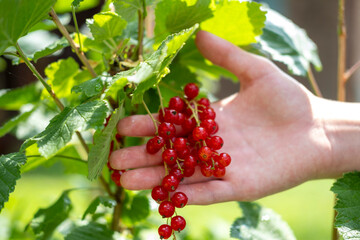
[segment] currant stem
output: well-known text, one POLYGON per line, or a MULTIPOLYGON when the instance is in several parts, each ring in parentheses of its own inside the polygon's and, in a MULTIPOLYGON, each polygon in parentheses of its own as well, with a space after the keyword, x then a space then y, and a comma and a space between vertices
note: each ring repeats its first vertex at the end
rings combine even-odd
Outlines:
POLYGON ((76 31, 78 36, 79 42, 79 48, 80 52, 83 52, 82 48, 82 44, 80 36, 80 32, 78 26, 76 15, 76 11, 75 13, 76 8, 74 7, 72 7, 72 11, 73 19, 76 31))
POLYGON ((157 91, 159 96, 161 109, 162 109, 163 117, 165 114, 163 102, 163 100, 159 86, 158 84, 157 86, 157 91))
POLYGON ((156 133, 155 131, 155 136, 158 132, 158 129, 157 122, 154 118, 152 114, 148 108, 144 100, 142 102, 144 106, 145 109, 152 120, 155 127, 156 133))
POLYGON ((310 84, 312 89, 316 96, 320 97, 324 97, 323 96, 318 85, 316 80, 311 69, 311 66, 309 66, 308 71, 307 73, 310 84))
POLYGON ((186 101, 187 106, 190 108, 193 114, 191 115, 194 117, 198 127, 199 125, 200 127, 200 121, 198 117, 198 113, 197 104, 198 103, 194 102, 193 101, 195 108, 192 108, 191 104, 190 103, 192 102, 186 101))

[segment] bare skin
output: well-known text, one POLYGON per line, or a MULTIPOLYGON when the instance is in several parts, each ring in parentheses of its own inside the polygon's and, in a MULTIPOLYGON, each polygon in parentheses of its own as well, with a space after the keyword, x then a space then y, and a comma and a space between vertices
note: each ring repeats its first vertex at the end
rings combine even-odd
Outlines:
MULTIPOLYGON (((360 155, 359 145, 360 141, 360 106, 344 104, 317 98, 300 84, 277 68, 274 64, 264 58, 250 54, 224 40, 202 30, 197 34, 196 43, 199 51, 212 62, 234 73, 242 84, 238 94, 212 104, 217 114, 217 121, 220 127, 218 134, 224 139, 225 144, 221 151, 229 153, 232 157, 232 162, 223 178, 219 179, 203 177, 198 169, 193 177, 185 179, 178 189, 188 196, 190 204, 202 205, 235 200, 254 200, 292 187, 311 179, 335 177, 346 171, 357 169, 360 164, 354 164, 354 154, 360 155), (355 108, 359 114, 352 114, 355 108), (346 153, 341 149, 347 149, 346 153)), ((127 189, 137 190, 148 189, 160 184, 164 174, 160 154, 151 155, 146 153, 145 146, 138 146, 116 151, 111 155, 110 162, 114 169, 135 169, 122 174, 121 184, 127 189)), ((125 136, 151 136, 156 131, 149 116, 131 116, 120 121, 118 125, 118 133, 125 136)))

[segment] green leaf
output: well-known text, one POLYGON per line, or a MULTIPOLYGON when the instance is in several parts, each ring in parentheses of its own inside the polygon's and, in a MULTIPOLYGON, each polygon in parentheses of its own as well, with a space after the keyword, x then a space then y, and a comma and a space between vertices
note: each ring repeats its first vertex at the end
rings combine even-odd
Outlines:
POLYGON ((130 218, 134 224, 135 223, 141 221, 145 219, 149 216, 150 212, 150 206, 148 197, 138 194, 133 198, 133 199, 129 213, 130 218))
POLYGON ((260 50, 266 53, 274 60, 286 64, 290 72, 296 75, 306 76, 311 63, 314 65, 317 71, 321 71, 322 67, 318 54, 316 45, 307 35, 305 31, 296 25, 290 20, 273 10, 267 8, 267 19, 265 27, 263 30, 263 35, 260 36, 259 44, 260 50))
POLYGON ((88 214, 93 214, 95 213, 98 206, 101 205, 106 206, 104 207, 112 208, 116 206, 116 201, 108 197, 102 196, 98 196, 98 197, 94 199, 86 210, 83 215, 82 219, 83 221, 88 214))
POLYGON ((0 109, 7 110, 20 110, 20 109, 23 105, 37 102, 40 98, 41 89, 34 83, 26 85, 26 86, 13 89, 6 89, 0 90, 0 109))
POLYGON ((114 76, 109 88, 106 94, 108 96, 113 94, 118 91, 119 86, 119 82, 122 84, 127 81, 136 84, 137 86, 133 94, 132 103, 134 104, 138 104, 142 102, 144 92, 151 88, 159 81, 169 72, 167 68, 180 50, 188 39, 194 32, 198 26, 196 25, 191 28, 169 36, 163 41, 159 47, 149 58, 142 62, 136 67, 130 70, 122 72, 114 76))
POLYGON ((34 112, 35 108, 32 109, 28 111, 23 112, 6 122, 3 126, 0 127, 0 137, 1 137, 12 131, 18 124, 28 119, 33 112, 34 112))
MULTIPOLYGON (((69 57, 69 58, 60 60, 52 63, 47 66, 45 70, 45 74, 48 79, 47 83, 49 84, 57 95, 58 98, 64 98, 71 97, 71 88, 75 85, 75 81, 74 77, 76 76, 79 71, 79 66, 73 58, 69 57)), ((50 97, 45 88, 42 95, 50 97)))
POLYGON ((210 0, 197 0, 195 4, 191 5, 190 1, 170 0, 165 0, 158 3, 155 10, 156 23, 155 28, 156 42, 160 41, 166 36, 170 34, 178 32, 184 29, 189 28, 207 19, 212 17, 212 11, 209 7, 210 3, 210 0))
POLYGON ((55 0, 2 0, 0 3, 0 56, 4 51, 4 50, 10 46, 15 45, 18 39, 23 36, 27 34, 30 29, 37 23, 47 18, 48 17, 48 13, 55 2, 55 0))
POLYGON ((16 183, 17 180, 21 177, 20 174, 20 167, 26 162, 26 158, 24 154, 18 153, 10 153, 12 154, 2 155, 0 157, 0 213, 3 206, 4 208, 4 203, 8 201, 9 197, 9 194, 14 191, 16 183))
POLYGON ((76 8, 80 6, 80 3, 84 1, 85 0, 74 0, 71 5, 76 8))
POLYGON ((65 240, 101 240, 113 240, 113 232, 104 225, 98 224, 100 223, 91 222, 87 225, 78 227, 73 229, 65 238, 65 240))
POLYGON ((73 87, 71 91, 77 93, 82 93, 87 97, 89 98, 100 94, 103 90, 107 83, 108 82, 110 82, 111 78, 104 76, 97 76, 97 77, 90 80, 84 82, 80 84, 73 87))
POLYGON ((270 209, 265 208, 256 203, 246 202, 238 202, 243 212, 243 217, 236 219, 231 228, 231 237, 243 240, 266 240, 270 239, 283 240, 291 240, 296 239, 292 231, 286 222, 283 221, 279 215, 270 209))
POLYGON ((108 158, 110 150, 110 145, 116 126, 118 122, 124 114, 122 106, 114 112, 112 115, 107 125, 100 134, 94 137, 94 145, 91 149, 89 153, 88 160, 88 179, 92 180, 98 177, 107 161, 108 161, 108 158))
POLYGON ((87 22, 88 27, 90 28, 92 34, 95 39, 100 41, 112 38, 121 35, 127 24, 127 22, 121 17, 115 13, 111 12, 102 12, 104 13, 99 13, 95 15, 94 15, 93 19, 89 19, 87 22))
POLYGON ((37 142, 40 154, 46 158, 49 158, 54 155, 70 141, 75 131, 84 131, 93 128, 101 128, 108 112, 108 108, 104 101, 93 101, 85 103, 73 108, 67 107, 59 114, 54 117, 44 131, 29 139, 22 145, 21 150, 24 151, 28 147, 37 142))
POLYGON ((31 221, 28 226, 30 226, 38 237, 38 239, 49 239, 52 235, 54 231, 63 221, 67 219, 72 208, 72 203, 68 195, 71 190, 68 190, 63 192, 59 199, 52 205, 47 208, 39 209, 36 213, 31 221))
POLYGON ((64 48, 69 46, 69 44, 67 40, 64 37, 55 42, 43 49, 39 51, 35 52, 32 60, 36 63, 38 59, 42 58, 43 57, 48 56, 64 48))
POLYGON ((351 239, 360 239, 360 204, 359 206, 360 198, 360 172, 350 172, 352 173, 347 173, 341 178, 336 181, 333 185, 331 189, 337 195, 337 199, 336 204, 334 208, 337 212, 337 214, 335 222, 335 226, 339 231, 344 240, 351 239))
POLYGON ((137 17, 137 13, 139 10, 143 12, 143 5, 142 1, 144 0, 114 0, 113 3, 115 8, 115 12, 128 22, 132 21, 133 19, 137 17))
POLYGON ((214 17, 205 21, 201 23, 201 29, 208 31, 218 36, 231 42, 236 45, 246 45, 256 42, 256 37, 262 34, 262 28, 264 27, 266 18, 265 12, 260 9, 261 4, 253 2, 225 1, 223 5, 217 7, 216 11, 214 13, 214 17))

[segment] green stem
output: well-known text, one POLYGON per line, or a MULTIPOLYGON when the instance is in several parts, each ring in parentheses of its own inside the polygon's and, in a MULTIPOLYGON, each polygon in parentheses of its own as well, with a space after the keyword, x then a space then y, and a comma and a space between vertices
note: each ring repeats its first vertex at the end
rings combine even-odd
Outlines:
POLYGON ((154 133, 157 134, 158 130, 157 122, 154 118, 152 114, 148 108, 145 102, 144 103, 144 99, 142 102, 146 111, 152 120, 155 127, 156 132, 154 133))
POLYGON ((159 96, 161 109, 163 114, 163 116, 165 116, 165 112, 164 108, 162 95, 160 89, 158 85, 155 87, 157 87, 157 91, 159 96))
POLYGON ((138 10, 138 57, 139 61, 143 61, 143 43, 144 25, 144 19, 143 12, 142 10, 138 10))
POLYGON ((75 11, 75 7, 72 7, 72 12, 75 28, 78 36, 79 42, 79 48, 80 52, 83 52, 82 47, 81 39, 80 36, 80 32, 78 26, 76 15, 75 11))
MULTIPOLYGON (((87 164, 87 161, 82 159, 69 156, 61 155, 56 155, 53 157, 66 158, 64 159, 74 160, 82 163, 87 164)), ((29 158, 42 157, 41 155, 28 155, 25 157, 29 158)))
POLYGON ((32 72, 37 79, 39 80, 50 95, 54 100, 56 104, 62 112, 63 108, 64 110, 64 106, 61 102, 57 97, 55 93, 52 89, 50 85, 46 83, 45 79, 44 79, 32 64, 28 59, 22 50, 18 43, 17 42, 15 46, 19 55, 24 62, 32 72))

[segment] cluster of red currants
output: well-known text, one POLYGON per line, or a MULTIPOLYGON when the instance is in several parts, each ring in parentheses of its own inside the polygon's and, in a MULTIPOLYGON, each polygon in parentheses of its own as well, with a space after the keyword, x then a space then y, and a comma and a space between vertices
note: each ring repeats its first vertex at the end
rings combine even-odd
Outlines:
POLYGON ((167 223, 160 226, 158 230, 161 239, 167 239, 173 235, 175 231, 180 231, 184 229, 186 225, 185 219, 175 213, 175 209, 184 207, 187 203, 188 199, 186 195, 182 192, 175 192, 181 180, 185 177, 190 177, 194 174, 196 166, 200 168, 202 174, 207 177, 213 176, 219 178, 223 177, 226 171, 225 168, 231 163, 231 157, 226 153, 217 153, 223 146, 223 139, 219 136, 215 136, 218 130, 218 126, 215 120, 216 114, 213 108, 210 107, 210 101, 206 98, 196 99, 200 90, 197 85, 193 83, 189 83, 184 87, 185 98, 177 97, 170 98, 169 107, 160 109, 159 114, 159 119, 160 123, 157 128, 157 134, 147 142, 146 148, 148 153, 154 154, 162 150, 162 158, 165 168, 165 176, 162 181, 161 185, 154 187, 151 194, 153 199, 160 204, 158 210, 161 216, 168 219, 167 223), (175 125, 181 126, 177 134, 175 125))
MULTIPOLYGON (((111 178, 112 180, 117 186, 121 187, 121 185, 120 181, 122 174, 127 170, 121 170, 113 169, 111 166, 109 161, 108 160, 107 165, 108 168, 111 173, 111 178)), ((122 142, 121 136, 118 134, 116 134, 114 139, 111 141, 109 155, 108 154, 108 159, 110 159, 110 156, 114 150, 115 146, 121 142, 122 142)), ((106 120, 105 126, 106 126, 110 118, 110 115, 106 120)))

